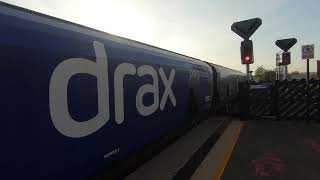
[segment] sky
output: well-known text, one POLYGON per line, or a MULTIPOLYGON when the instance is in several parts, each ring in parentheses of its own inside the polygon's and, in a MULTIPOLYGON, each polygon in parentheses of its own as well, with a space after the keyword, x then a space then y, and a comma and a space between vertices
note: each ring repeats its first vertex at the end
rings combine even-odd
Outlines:
POLYGON ((268 69, 275 69, 275 54, 281 50, 274 44, 277 39, 297 38, 297 44, 291 48, 291 63, 288 67, 289 71, 295 71, 306 72, 306 61, 301 59, 301 45, 310 44, 315 44, 315 59, 310 60, 310 71, 316 72, 316 60, 320 58, 320 18, 320 0, 314 0, 201 0, 80 0, 5 0, 5 2, 90 27, 110 33, 166 49, 227 67, 245 72, 245 66, 241 64, 240 55, 240 44, 243 39, 230 30, 231 24, 235 22, 258 17, 262 19, 262 24, 251 38, 253 42, 255 63, 249 67, 253 70, 258 66, 263 66, 268 69))

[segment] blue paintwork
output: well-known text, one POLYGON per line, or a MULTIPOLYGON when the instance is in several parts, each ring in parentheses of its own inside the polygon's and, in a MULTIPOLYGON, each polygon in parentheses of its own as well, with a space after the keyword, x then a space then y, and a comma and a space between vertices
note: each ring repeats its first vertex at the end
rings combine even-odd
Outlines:
MULTIPOLYGON (((159 54, 151 53, 145 50, 123 44, 106 39, 60 29, 56 27, 5 15, 0 12, 0 72, 1 88, 0 93, 1 101, 0 105, 1 113, 0 129, 1 147, 0 175, 1 179, 84 179, 94 175, 101 170, 111 166, 112 161, 126 158, 128 154, 139 151, 146 144, 151 142, 165 133, 173 131, 188 120, 189 86, 190 72, 192 64, 159 54), (95 56, 92 41, 98 41, 104 44, 108 56, 110 100, 110 119, 108 123, 96 132, 88 136, 80 138, 72 138, 64 136, 55 129, 51 120, 49 108, 49 82, 52 74, 57 65, 68 58, 79 57, 94 60, 95 56), (127 77, 124 82, 125 102, 125 122, 119 125, 115 123, 114 118, 113 73, 116 66, 124 62, 130 62, 137 67, 143 64, 151 65, 158 71, 160 67, 164 68, 167 77, 173 67, 177 71, 172 87, 177 103, 175 108, 169 99, 163 112, 158 109, 154 114, 144 117, 138 114, 135 105, 135 98, 138 88, 142 85, 151 81, 150 77, 146 76, 142 77, 134 76, 127 77), (103 155, 119 147, 119 153, 107 159, 103 155)), ((78 74, 71 78, 69 85, 69 102, 70 112, 73 118, 83 121, 92 118, 97 112, 97 103, 96 80, 94 76, 86 74, 78 74)), ((203 87, 197 97, 202 98, 212 93, 205 81, 201 83, 203 87)), ((164 91, 164 87, 159 78, 160 94, 160 99, 164 91)), ((152 104, 152 100, 147 94, 144 99, 146 104, 152 104)), ((209 103, 202 103, 204 109, 208 109, 209 103)))

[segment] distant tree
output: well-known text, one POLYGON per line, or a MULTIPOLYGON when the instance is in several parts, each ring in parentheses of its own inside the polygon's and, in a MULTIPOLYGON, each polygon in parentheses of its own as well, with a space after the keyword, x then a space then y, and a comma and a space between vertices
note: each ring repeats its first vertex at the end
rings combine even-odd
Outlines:
POLYGON ((300 79, 302 75, 303 74, 298 71, 293 71, 289 73, 288 74, 288 79, 300 79))
POLYGON ((262 66, 258 66, 256 70, 255 71, 255 79, 259 81, 268 82, 272 82, 276 80, 276 70, 266 69, 262 66))
POLYGON ((276 71, 272 70, 266 70, 265 72, 262 80, 265 82, 272 82, 276 80, 276 71))
POLYGON ((310 79, 318 79, 317 73, 313 72, 315 73, 310 73, 310 79))
POLYGON ((267 70, 262 66, 258 66, 256 70, 255 71, 255 76, 254 74, 255 79, 260 80, 258 81, 262 81, 264 79, 264 75, 267 70))
POLYGON ((300 75, 300 72, 298 71, 293 71, 289 74, 294 75, 300 75))

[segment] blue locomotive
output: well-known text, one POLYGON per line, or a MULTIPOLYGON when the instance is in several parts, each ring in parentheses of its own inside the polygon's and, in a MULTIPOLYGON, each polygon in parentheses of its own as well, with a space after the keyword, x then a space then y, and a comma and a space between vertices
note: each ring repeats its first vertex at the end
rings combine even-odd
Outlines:
POLYGON ((135 153, 140 151, 152 142, 164 135, 175 131, 185 124, 190 123, 193 111, 189 111, 191 106, 200 114, 204 114, 210 111, 215 106, 224 106, 227 98, 237 94, 237 83, 244 79, 244 74, 233 70, 212 64, 190 57, 113 35, 7 4, 0 3, 0 52, 1 101, 0 105, 2 118, 0 127, 1 143, 0 153, 2 157, 0 163, 0 173, 1 179, 86 179, 111 168, 115 162, 123 160, 135 153))

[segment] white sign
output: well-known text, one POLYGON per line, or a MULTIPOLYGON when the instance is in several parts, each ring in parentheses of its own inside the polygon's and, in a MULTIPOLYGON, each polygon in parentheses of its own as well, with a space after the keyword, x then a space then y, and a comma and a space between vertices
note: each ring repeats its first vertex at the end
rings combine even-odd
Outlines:
POLYGON ((312 45, 303 45, 302 48, 302 59, 313 59, 314 57, 314 44, 310 44, 312 45))
POLYGON ((266 85, 250 85, 250 89, 265 89, 269 87, 266 85))

